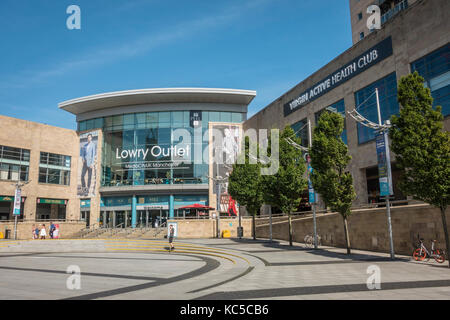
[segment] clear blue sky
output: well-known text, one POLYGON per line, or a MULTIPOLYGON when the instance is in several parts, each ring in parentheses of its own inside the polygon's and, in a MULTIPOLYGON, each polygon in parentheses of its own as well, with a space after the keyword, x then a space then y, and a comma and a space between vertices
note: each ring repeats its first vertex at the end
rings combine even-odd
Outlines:
POLYGON ((170 0, 0 0, 0 34, 1 38, 0 63, 0 114, 72 129, 76 127, 74 115, 58 109, 57 104, 68 99, 105 92, 146 88, 179 87, 202 87, 248 89, 257 91, 257 96, 249 107, 249 117, 264 107, 351 46, 351 32, 348 0, 228 0, 224 1, 170 0), (75 4, 81 7, 81 30, 67 30, 67 6, 75 4))

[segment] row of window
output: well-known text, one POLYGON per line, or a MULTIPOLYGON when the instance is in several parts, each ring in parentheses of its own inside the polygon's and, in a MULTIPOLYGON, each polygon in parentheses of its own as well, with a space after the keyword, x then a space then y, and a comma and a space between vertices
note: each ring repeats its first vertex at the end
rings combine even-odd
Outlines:
MULTIPOLYGON (((29 170, 30 150, 4 146, 0 146, 0 180, 23 181, 29 181, 29 170)), ((70 184, 70 176, 71 156, 62 155, 44 152, 40 152, 39 174, 38 181, 41 183, 68 185, 70 184)))
MULTIPOLYGON (((442 106, 442 114, 446 116, 450 115, 450 43, 443 47, 415 61, 411 65, 411 72, 417 71, 423 77, 425 81, 424 85, 430 89, 433 99, 433 106, 442 106)), ((378 88, 381 118, 382 122, 386 121, 393 115, 399 113, 399 105, 397 99, 397 81, 395 72, 385 77, 354 93, 356 109, 363 116, 367 119, 378 124, 377 102, 376 100, 375 89, 378 88)), ((375 131, 358 123, 357 125, 358 143, 361 144, 371 141, 375 139, 375 131)), ((304 146, 308 146, 307 125, 307 119, 306 118, 291 125, 298 137, 300 137, 304 146)), ((321 113, 326 110, 337 112, 341 114, 345 117, 345 105, 343 99, 315 113, 315 118, 316 124, 321 113)), ((342 136, 343 141, 347 144, 347 137, 345 127, 342 136)))
POLYGON ((30 156, 30 150, 27 149, 17 148, 6 146, 0 146, 0 180, 24 181, 28 181, 29 162, 30 156))
MULTIPOLYGON (((102 129, 106 131, 124 130, 131 129, 159 128, 166 127, 190 127, 190 111, 172 111, 168 112, 152 112, 127 114, 98 118, 78 122, 78 131, 82 131, 94 129, 102 129)), ((245 113, 227 112, 202 111, 201 116, 202 126, 206 128, 209 122, 223 122, 240 123, 245 120, 245 113)))

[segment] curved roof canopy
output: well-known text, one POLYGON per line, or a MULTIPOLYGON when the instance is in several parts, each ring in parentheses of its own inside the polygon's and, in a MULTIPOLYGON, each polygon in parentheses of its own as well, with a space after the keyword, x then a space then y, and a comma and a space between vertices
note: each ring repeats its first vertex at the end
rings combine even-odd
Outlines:
POLYGON ((77 115, 87 112, 116 107, 124 106, 148 104, 175 103, 218 103, 248 105, 256 95, 256 91, 248 90, 209 88, 157 88, 155 89, 144 89, 120 91, 98 94, 69 100, 59 103, 58 107, 71 113, 77 115))

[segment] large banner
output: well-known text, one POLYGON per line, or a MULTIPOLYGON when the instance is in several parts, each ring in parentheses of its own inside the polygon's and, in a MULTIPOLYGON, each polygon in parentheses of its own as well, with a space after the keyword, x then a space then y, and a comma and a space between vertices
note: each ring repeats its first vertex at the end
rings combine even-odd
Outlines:
POLYGON ((78 182, 77 195, 80 197, 93 197, 95 194, 96 181, 98 165, 98 151, 98 131, 92 131, 80 135, 80 155, 78 163, 78 182))
MULTIPOLYGON (((213 152, 214 150, 213 159, 213 177, 221 176, 223 178, 228 177, 231 172, 232 166, 236 161, 241 147, 240 144, 240 127, 235 125, 213 125, 213 135, 219 135, 219 137, 213 137, 213 152)), ((228 181, 221 184, 221 194, 228 194, 228 181)), ((214 193, 218 193, 217 192, 214 188, 214 193)))

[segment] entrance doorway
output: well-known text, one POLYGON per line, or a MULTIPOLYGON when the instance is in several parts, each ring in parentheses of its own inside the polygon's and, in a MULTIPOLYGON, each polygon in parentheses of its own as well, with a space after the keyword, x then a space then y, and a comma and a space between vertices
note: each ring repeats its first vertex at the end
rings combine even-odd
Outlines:
POLYGON ((88 210, 82 210, 81 213, 81 220, 86 222, 86 227, 89 227, 90 225, 90 211, 88 210))
POLYGON ((163 223, 167 221, 168 214, 168 210, 160 209, 149 209, 145 210, 137 210, 137 220, 136 227, 145 227, 152 228, 160 226, 163 223))

